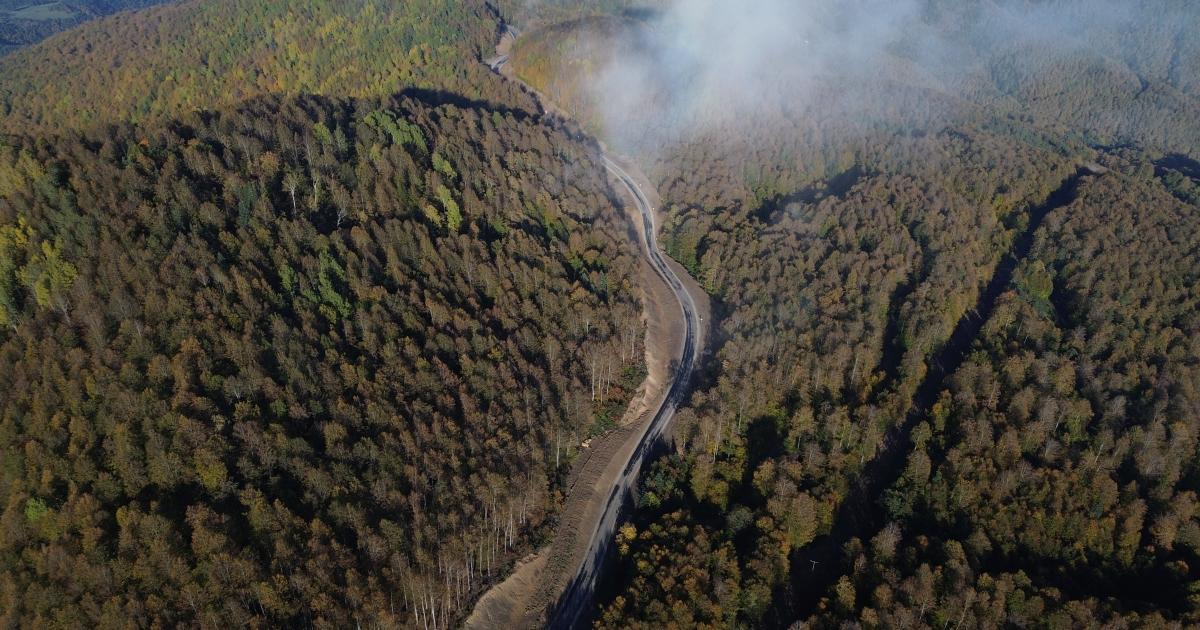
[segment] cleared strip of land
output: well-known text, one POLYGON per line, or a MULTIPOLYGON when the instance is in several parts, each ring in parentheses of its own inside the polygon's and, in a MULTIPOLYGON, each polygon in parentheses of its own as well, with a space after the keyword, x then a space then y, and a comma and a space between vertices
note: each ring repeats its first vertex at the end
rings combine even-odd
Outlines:
MULTIPOLYGON (((638 475, 655 442, 666 432, 678 403, 685 397, 692 370, 704 347, 704 321, 709 319, 710 304, 705 293, 679 264, 662 254, 656 240, 658 198, 646 178, 627 162, 607 154, 603 157, 615 190, 628 199, 627 212, 642 260, 639 276, 646 327, 645 345, 647 376, 617 430, 593 441, 574 467, 566 501, 552 543, 521 561, 510 577, 483 595, 466 622, 466 628, 496 628, 571 627, 586 615, 602 562, 611 544, 621 510, 629 503, 638 475)), ((496 57, 486 62, 496 71, 515 81, 505 64, 511 39, 506 33, 498 47, 496 57)), ((537 95, 545 108, 546 98, 537 95)))

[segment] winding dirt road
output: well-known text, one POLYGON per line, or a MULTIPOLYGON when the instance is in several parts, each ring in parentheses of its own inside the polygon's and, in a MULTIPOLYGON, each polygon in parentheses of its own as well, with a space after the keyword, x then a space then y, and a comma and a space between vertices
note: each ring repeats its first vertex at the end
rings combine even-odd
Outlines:
MULTIPOLYGON (((710 309, 707 296, 680 265, 664 256, 657 245, 654 194, 645 178, 631 165, 602 152, 603 165, 612 177, 615 188, 634 203, 627 210, 644 265, 639 271, 647 327, 646 352, 648 376, 628 410, 619 430, 596 439, 576 467, 563 513, 552 543, 521 561, 510 576, 483 595, 464 624, 470 630, 489 628, 576 628, 590 621, 595 591, 622 512, 632 505, 633 488, 644 464, 668 428, 677 407, 687 393, 694 365, 698 362, 705 341, 704 316, 710 309)), ((509 66, 509 52, 517 34, 511 27, 503 27, 495 56, 482 61, 498 74, 518 84, 535 98, 545 115, 567 118, 547 97, 519 79, 509 66)))
POLYGON ((657 244, 654 210, 640 186, 628 172, 606 155, 604 161, 606 167, 635 201, 642 218, 640 246, 652 268, 673 292, 682 312, 684 328, 683 347, 679 362, 672 374, 667 393, 649 423, 645 424, 636 447, 625 464, 620 476, 613 485, 604 504, 604 509, 591 534, 587 553, 549 620, 548 628, 557 629, 573 628, 588 617, 585 613, 591 604, 600 570, 611 546, 621 511, 632 502, 633 487, 648 456, 673 417, 677 406, 686 393, 694 366, 699 357, 701 321, 694 299, 678 276, 665 259, 657 244))

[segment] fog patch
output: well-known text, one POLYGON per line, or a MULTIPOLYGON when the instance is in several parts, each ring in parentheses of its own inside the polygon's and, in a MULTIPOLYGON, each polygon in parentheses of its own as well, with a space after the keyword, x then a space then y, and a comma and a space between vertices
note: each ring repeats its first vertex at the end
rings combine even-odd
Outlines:
POLYGON ((748 0, 741 2, 706 0, 672 0, 637 28, 636 35, 613 50, 590 89, 590 99, 598 108, 604 135, 619 146, 637 146, 640 152, 722 132, 763 125, 764 120, 819 108, 821 115, 890 116, 899 105, 889 104, 888 90, 896 86, 928 90, 947 100, 993 98, 1016 91, 1050 64, 1069 65, 1078 57, 1127 68, 1139 64, 1164 80, 1180 70, 1160 61, 1155 68, 1153 51, 1129 50, 1128 46, 1143 46, 1146 36, 1132 42, 1128 34, 1140 25, 1176 20, 1182 37, 1196 24, 1197 8, 1171 0, 1135 2, 1064 0, 1056 2, 1006 1, 952 2, 936 0, 748 0))

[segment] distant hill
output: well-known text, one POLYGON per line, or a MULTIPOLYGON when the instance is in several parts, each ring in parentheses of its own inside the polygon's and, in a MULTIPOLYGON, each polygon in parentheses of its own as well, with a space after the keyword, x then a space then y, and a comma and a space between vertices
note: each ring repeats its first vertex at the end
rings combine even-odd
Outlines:
POLYGON ((73 27, 86 21, 121 11, 146 7, 164 2, 166 0, 80 0, 74 1, 0 0, 0 55, 41 40, 56 33, 73 27))
POLYGON ((370 0, 318 1, 302 3, 265 3, 252 0, 187 1, 113 16, 92 22, 0 59, 0 131, 21 132, 85 127, 120 120, 146 121, 168 114, 231 104, 265 93, 311 93, 354 97, 392 94, 407 86, 452 90, 468 98, 481 98, 498 84, 474 58, 493 43, 496 23, 484 1, 431 0, 419 3, 370 0))
MULTIPOLYGON (((898 93, 920 90, 952 107, 923 111, 921 116, 974 115, 981 111, 1024 118, 1038 127, 1070 130, 1087 136, 1091 144, 1131 143, 1191 154, 1200 146, 1200 128, 1188 123, 1200 117, 1200 40, 1188 35, 1200 28, 1200 13, 1179 0, 1158 0, 1145 9, 1106 19, 1090 19, 1086 2, 1034 3, 1057 25, 1077 25, 1058 37, 1027 24, 1041 18, 1024 15, 1029 6, 1016 1, 944 3, 929 1, 919 19, 903 27, 846 27, 843 16, 814 16, 809 28, 813 46, 788 52, 807 55, 802 63, 779 65, 790 72, 802 67, 803 94, 786 94, 787 77, 755 86, 755 98, 771 104, 750 110, 754 123, 767 134, 758 142, 775 143, 781 139, 778 124, 792 124, 808 102, 846 100, 857 119, 864 114, 891 126, 921 110, 895 107, 898 93), (867 61, 841 61, 851 50, 844 37, 876 31, 891 39, 867 61), (764 120, 776 110, 787 110, 783 120, 764 120), (992 7, 981 13, 981 3, 992 7)), ((663 36, 664 24, 653 13, 635 14, 616 9, 569 12, 570 4, 552 3, 527 21, 537 25, 524 31, 512 51, 511 67, 517 76, 543 92, 604 139, 633 154, 661 154, 663 147, 689 138, 697 127, 712 127, 711 122, 695 123, 709 114, 689 93, 700 78, 694 65, 717 64, 726 56, 715 52, 681 63, 680 58, 708 47, 663 36), (612 71, 632 64, 652 80, 637 85, 641 77, 612 71), (573 15, 548 25, 544 16, 573 15)), ((746 131, 723 129, 715 133, 721 142, 746 131)), ((837 107, 811 115, 841 115, 845 109, 837 107)))

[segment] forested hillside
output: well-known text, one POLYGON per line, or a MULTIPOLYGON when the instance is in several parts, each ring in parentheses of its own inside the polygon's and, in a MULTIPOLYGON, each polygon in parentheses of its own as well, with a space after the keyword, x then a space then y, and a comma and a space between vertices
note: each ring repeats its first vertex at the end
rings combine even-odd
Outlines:
POLYGON ((19 47, 34 43, 53 34, 70 28, 88 20, 122 11, 140 8, 161 3, 165 0, 0 0, 0 56, 19 47))
POLYGON ((674 108, 669 68, 618 117, 588 82, 608 71, 611 52, 662 46, 654 19, 593 17, 536 30, 517 42, 515 73, 549 92, 590 127, 642 160, 665 203, 664 247, 717 299, 718 349, 677 421, 675 454, 658 462, 641 480, 639 507, 617 538, 620 560, 611 595, 598 612, 600 627, 785 627, 798 619, 820 627, 962 626, 1197 623, 1191 498, 1197 489, 1194 386, 1197 253, 1194 156, 1200 144, 1194 65, 1196 10, 1185 3, 1163 1, 1107 21, 1087 18, 1088 3, 1028 3, 1020 30, 970 3, 922 3, 921 24, 867 68, 809 76, 799 99, 768 84, 749 117, 690 121, 704 110, 674 108), (1060 42, 1028 25, 1048 10, 1047 22, 1082 25, 1060 42), (1085 166, 1098 159, 1111 171, 1085 166))
MULTIPOLYGON (((899 4, 919 6, 919 18, 885 34, 894 40, 866 61, 854 60, 837 38, 860 35, 844 23, 871 6, 871 0, 856 0, 839 14, 811 16, 812 23, 798 28, 803 36, 813 38, 811 57, 777 67, 778 80, 753 85, 756 93, 725 96, 755 103, 732 120, 713 113, 710 104, 687 92, 703 75, 694 59, 679 62, 676 55, 722 58, 704 42, 662 42, 661 24, 640 13, 616 12, 566 20, 527 32, 514 46, 511 63, 517 76, 551 96, 563 109, 622 150, 651 163, 666 158, 686 160, 698 150, 720 155, 730 169, 787 171, 807 167, 808 174, 779 184, 784 193, 825 176, 787 154, 796 143, 811 152, 814 132, 853 151, 854 143, 839 132, 849 112, 856 124, 914 127, 953 121, 973 107, 1051 132, 1054 137, 1077 135, 1094 145, 1130 144, 1195 155, 1200 139, 1194 120, 1200 118, 1200 44, 1190 34, 1200 29, 1200 13, 1185 0, 1151 0, 1098 21, 1087 16, 1113 3, 1066 0, 1026 3, 1016 0, 995 3, 923 1, 899 4), (631 62, 634 76, 613 80, 631 62), (1036 29, 1039 18, 1051 24, 1036 29)), ((658 176, 666 178, 692 169, 674 163, 658 176)))
POLYGON ((1082 182, 1077 200, 1051 214, 1038 232, 1033 256, 1022 263, 963 364, 949 379, 937 403, 917 428, 904 472, 883 499, 890 522, 878 532, 846 545, 847 569, 819 605, 812 627, 840 627, 842 619, 857 618, 869 626, 895 626, 919 620, 975 626, 1042 623, 1058 628, 1117 623, 1164 627, 1169 618, 1195 625, 1200 611, 1194 567, 1200 557, 1200 522, 1196 511, 1200 348, 1195 341, 1200 323, 1195 257, 1200 238, 1197 207, 1172 200, 1142 155, 1129 152, 1105 159, 1112 171, 1082 182))
POLYGON ((8 137, 0 150, 0 498, 0 605, 4 625, 369 625, 448 626, 554 514, 558 477, 580 439, 628 396, 620 375, 639 366, 640 313, 630 282, 631 257, 593 149, 521 112, 428 104, 406 97, 377 101, 268 97, 232 109, 188 115, 164 126, 116 126, 102 132, 36 138, 8 137))
MULTIPOLYGON (((600 628, 1200 626, 1200 62, 1200 11, 1191 0, 898 0, 716 2, 372 0, 293 2, 191 0, 98 19, 0 58, 0 626, 454 627, 481 593, 551 533, 579 442, 610 428, 644 373, 642 307, 629 231, 589 131, 643 170, 661 199, 660 243, 712 297, 707 350, 673 424, 673 448, 641 476, 636 507, 616 537, 617 560, 593 609, 600 628), (579 125, 544 114, 532 95, 486 68, 503 22, 523 28, 506 69, 548 96, 579 125)), ((71 2, 16 6, 0 0, 0 11, 67 23, 71 2)))
POLYGON ((644 481, 642 509, 633 525, 628 584, 605 617, 613 628, 641 621, 651 627, 665 622, 761 625, 780 622, 771 611, 776 591, 790 584, 791 553, 834 531, 839 510, 872 459, 881 456, 931 367, 926 359, 947 342, 1027 223, 1029 214, 1072 170, 1072 152, 1017 141, 983 129, 963 128, 917 138, 880 136, 843 176, 789 198, 767 201, 753 212, 706 212, 699 207, 679 208, 668 230, 668 251, 690 266, 724 306, 720 350, 677 430, 681 458, 664 460, 644 481), (708 587, 688 584, 683 572, 704 570, 711 556, 727 564, 714 570, 708 587), (644 554, 665 553, 670 557, 691 558, 676 570, 653 569, 644 554), (686 527, 701 536, 678 536, 671 527, 686 527), (706 540, 710 550, 684 549, 698 540, 706 540))
MULTIPOLYGON (((912 624, 991 626, 1048 618, 1060 627, 1076 627, 1094 619, 1162 625, 1168 620, 1196 622, 1193 532, 1199 526, 1189 502, 1196 489, 1195 323, 1197 207, 1173 200, 1147 158, 1135 153, 1104 158, 1114 171, 1080 180, 1077 200, 1048 212, 1030 250, 987 312, 926 272, 897 285, 883 264, 873 274, 850 266, 839 274, 789 266, 772 252, 804 250, 835 265, 840 251, 903 260, 915 251, 929 271, 963 255, 925 238, 908 247, 896 234, 937 234, 894 225, 876 213, 881 238, 850 224, 871 254, 847 244, 824 255, 822 247, 775 244, 752 220, 737 248, 704 241, 701 252, 745 251, 756 278, 728 286, 765 285, 762 294, 733 293, 719 368, 693 400, 694 417, 683 416, 681 455, 662 461, 642 481, 641 509, 623 535, 625 572, 600 624, 605 627, 655 627, 668 622, 736 626, 785 625, 804 613, 818 627, 838 627, 849 618, 873 628, 912 624), (980 327, 979 340, 957 358, 941 344, 956 311, 961 321, 953 329, 980 327), (833 307, 833 296, 878 317, 851 316, 833 307), (771 286, 771 278, 803 278, 800 290, 771 286), (871 495, 881 471, 901 477, 871 495), (896 467, 871 467, 872 460, 897 458, 896 467), (780 314, 798 312, 812 318, 780 322, 780 314), (896 422, 913 427, 906 438, 890 429, 896 422), (921 413, 906 413, 910 399, 921 413)), ((849 189, 847 201, 794 204, 789 212, 822 220, 831 240, 848 225, 822 211, 853 218, 869 178, 849 189)), ((906 216, 915 205, 889 189, 874 194, 906 216)))
POLYGON ((88 127, 121 120, 152 121, 183 112, 234 104, 257 95, 311 93, 342 97, 383 96, 414 87, 451 90, 462 97, 521 104, 520 93, 495 80, 476 59, 494 44, 496 21, 482 0, 424 0, 420 2, 353 0, 346 2, 265 3, 254 0, 191 0, 95 21, 0 60, 0 130, 14 133, 88 127))

